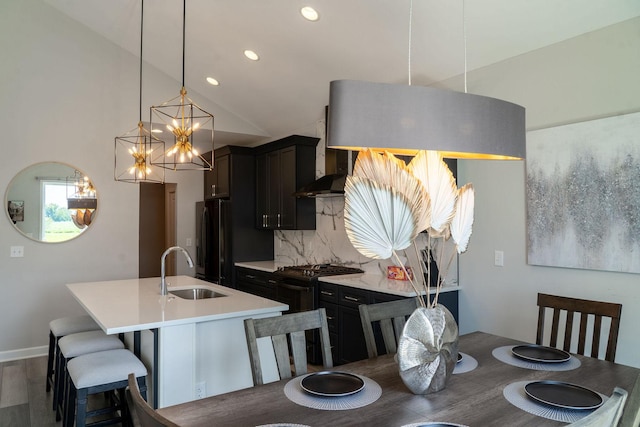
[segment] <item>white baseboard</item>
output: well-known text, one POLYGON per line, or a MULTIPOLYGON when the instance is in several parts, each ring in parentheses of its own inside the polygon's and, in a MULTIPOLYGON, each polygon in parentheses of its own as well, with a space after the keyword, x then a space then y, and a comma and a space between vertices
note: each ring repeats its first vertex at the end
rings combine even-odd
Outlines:
POLYGON ((48 355, 48 346, 42 346, 38 347, 35 347, 15 350, 0 352, 0 362, 5 362, 36 357, 44 356, 48 355))

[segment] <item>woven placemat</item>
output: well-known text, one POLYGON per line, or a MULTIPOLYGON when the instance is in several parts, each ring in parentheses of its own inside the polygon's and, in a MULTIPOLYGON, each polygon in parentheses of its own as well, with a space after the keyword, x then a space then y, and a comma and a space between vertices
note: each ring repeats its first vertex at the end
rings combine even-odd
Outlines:
POLYGON ((471 356, 465 353, 459 352, 462 356, 462 360, 457 363, 453 371, 453 374, 460 374, 469 372, 474 370, 478 365, 477 360, 471 356))
MULTIPOLYGON (((580 410, 561 408, 537 402, 527 396, 524 387, 532 381, 520 381, 507 385, 503 390, 503 394, 507 401, 520 409, 537 416, 557 421, 568 423, 574 422, 593 412, 593 410, 580 410)), ((605 401, 608 397, 599 393, 605 401)))
POLYGON ((374 402, 381 396, 382 392, 381 388, 378 383, 367 377, 359 376, 364 382, 364 388, 360 391, 349 396, 327 397, 313 395, 303 390, 300 384, 303 379, 310 374, 293 378, 284 386, 284 393, 291 401, 300 405, 315 409, 328 410, 345 410, 359 408, 370 404, 374 402))
POLYGON ((579 359, 572 355, 569 361, 557 363, 548 363, 528 361, 517 357, 512 354, 513 345, 508 346, 504 346, 496 348, 492 351, 492 355, 499 360, 510 365, 527 369, 547 371, 566 371, 575 369, 581 366, 581 363, 579 359))

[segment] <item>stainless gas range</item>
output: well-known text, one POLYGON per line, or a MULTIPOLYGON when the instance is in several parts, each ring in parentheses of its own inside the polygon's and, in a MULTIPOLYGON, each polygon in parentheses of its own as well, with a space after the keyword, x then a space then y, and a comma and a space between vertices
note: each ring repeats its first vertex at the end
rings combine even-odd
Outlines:
POLYGON ((281 267, 273 274, 277 277, 276 284, 276 297, 278 301, 287 303, 290 307, 289 312, 297 312, 318 309, 318 299, 317 282, 320 277, 349 274, 364 273, 361 269, 331 264, 316 264, 314 265, 306 265, 281 267))

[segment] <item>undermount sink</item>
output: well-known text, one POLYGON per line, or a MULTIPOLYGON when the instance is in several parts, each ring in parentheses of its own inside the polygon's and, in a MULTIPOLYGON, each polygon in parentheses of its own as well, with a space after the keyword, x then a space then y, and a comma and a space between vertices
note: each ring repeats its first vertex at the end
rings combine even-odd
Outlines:
POLYGON ((193 288, 182 289, 176 290, 170 290, 169 293, 180 298, 190 300, 197 300, 213 298, 225 297, 226 295, 207 288, 201 288, 195 287, 193 288))

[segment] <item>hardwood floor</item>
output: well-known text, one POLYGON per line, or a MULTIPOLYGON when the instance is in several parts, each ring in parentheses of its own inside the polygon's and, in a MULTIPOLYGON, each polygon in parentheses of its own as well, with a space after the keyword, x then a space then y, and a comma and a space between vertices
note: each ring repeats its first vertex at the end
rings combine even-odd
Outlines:
POLYGON ((46 357, 34 358, 0 363, 0 427, 29 426, 35 427, 56 426, 55 413, 51 410, 52 400, 51 393, 45 393, 46 357))
MULTIPOLYGON (((62 422, 55 421, 55 413, 52 409, 52 391, 48 393, 45 391, 46 365, 47 360, 46 356, 0 363, 0 427, 62 427, 62 422)), ((95 397, 89 404, 99 404, 95 397)), ((102 395, 96 398, 101 399, 102 395)))

